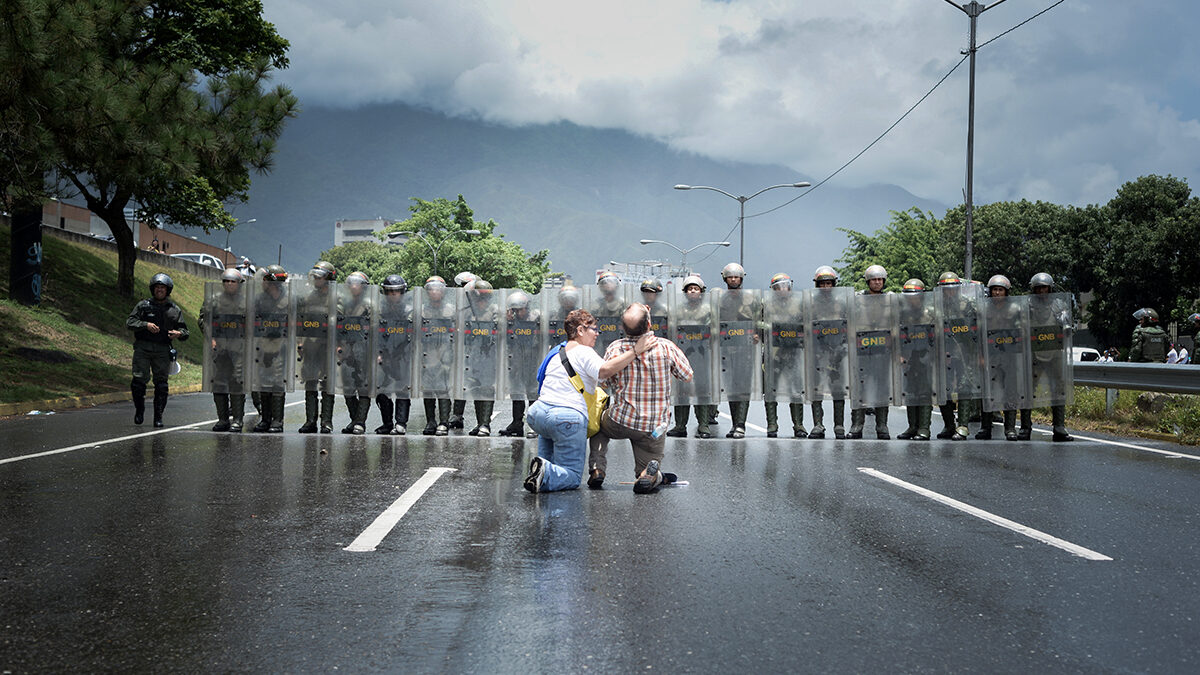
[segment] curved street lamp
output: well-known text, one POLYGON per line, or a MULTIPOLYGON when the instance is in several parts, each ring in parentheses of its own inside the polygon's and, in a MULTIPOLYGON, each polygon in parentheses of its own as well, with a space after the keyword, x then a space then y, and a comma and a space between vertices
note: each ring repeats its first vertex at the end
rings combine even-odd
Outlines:
POLYGON ((736 196, 721 189, 709 186, 695 186, 683 184, 678 184, 673 187, 677 190, 691 190, 695 189, 708 190, 720 193, 739 202, 740 206, 739 221, 739 264, 744 267, 744 217, 745 203, 751 199, 767 191, 778 188, 799 188, 810 187, 812 183, 805 181, 795 183, 774 185, 764 188, 748 196, 736 196))
POLYGON ((716 241, 704 242, 687 249, 682 249, 671 243, 663 240, 647 239, 640 240, 640 245, 657 244, 665 245, 681 253, 681 262, 680 267, 685 273, 688 271, 686 265, 686 257, 688 253, 704 246, 722 246, 727 247, 731 245, 731 242, 725 241, 716 241))
POLYGON ((438 246, 434 248, 425 237, 418 232, 406 232, 400 231, 388 233, 387 237, 390 241, 387 243, 396 243, 395 239, 406 238, 413 236, 418 237, 431 251, 433 255, 433 276, 438 276, 437 256, 442 246, 443 246, 456 235, 479 235, 482 231, 475 229, 458 230, 448 233, 438 246))

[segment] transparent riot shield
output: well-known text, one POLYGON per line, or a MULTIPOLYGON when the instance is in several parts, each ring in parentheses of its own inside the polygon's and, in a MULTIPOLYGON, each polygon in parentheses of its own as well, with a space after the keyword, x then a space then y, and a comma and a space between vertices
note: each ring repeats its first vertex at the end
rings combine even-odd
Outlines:
POLYGON ((801 291, 788 288, 768 290, 765 294, 764 302, 765 362, 763 386, 763 400, 768 401, 791 403, 805 402, 805 364, 804 295, 801 291))
POLYGON ((372 335, 371 326, 376 287, 366 284, 352 283, 336 283, 337 298, 336 319, 334 327, 335 393, 350 396, 374 398, 373 378, 374 372, 373 362, 374 350, 371 343, 372 335))
POLYGON ((318 278, 294 278, 288 283, 293 284, 291 291, 292 316, 295 323, 296 361, 294 372, 296 390, 313 391, 333 393, 335 384, 333 374, 334 351, 333 328, 336 311, 337 292, 334 284, 318 278))
POLYGON ((897 318, 895 294, 864 294, 853 295, 851 303, 850 322, 851 335, 849 356, 852 409, 871 408, 891 405, 897 398, 899 356, 896 341, 897 318))
POLYGON ((670 300, 669 292, 657 293, 653 303, 646 303, 644 294, 639 291, 635 294, 632 290, 631 293, 632 301, 644 302, 650 310, 650 329, 658 336, 666 338, 670 337, 671 333, 669 318, 669 311, 670 300))
POLYGON ((249 291, 246 283, 207 282, 205 286, 205 297, 201 313, 201 332, 203 336, 203 391, 226 394, 245 394, 248 390, 246 357, 249 352, 249 316, 248 303, 249 291))
POLYGON ((503 313, 500 292, 489 289, 483 290, 470 289, 463 292, 463 301, 458 312, 458 327, 461 347, 456 350, 457 370, 461 375, 457 385, 455 398, 462 400, 494 401, 498 399, 499 370, 501 363, 502 325, 503 313))
POLYGON ((693 371, 692 382, 673 382, 673 405, 705 405, 718 403, 717 346, 716 313, 712 297, 710 293, 685 294, 681 288, 675 287, 671 292, 669 307, 670 338, 688 359, 693 371))
POLYGON ((899 404, 906 406, 933 406, 937 401, 939 389, 937 380, 940 373, 937 358, 937 319, 936 298, 931 292, 903 293, 897 297, 898 332, 897 337, 900 365, 899 404))
POLYGON ((984 384, 983 411, 1017 410, 1031 407, 1030 375, 1031 371, 1030 348, 1028 339, 1029 317, 1029 296, 1007 297, 986 297, 981 304, 980 318, 984 341, 984 362, 986 377, 984 384))
POLYGON ((629 287, 620 284, 611 276, 603 285, 594 285, 585 287, 584 308, 592 314, 596 321, 599 332, 595 346, 597 353, 603 357, 609 344, 623 337, 622 314, 628 304, 627 295, 629 287))
POLYGON ((981 399, 983 392, 983 346, 979 320, 980 302, 984 299, 981 288, 975 284, 937 286, 933 291, 939 320, 938 346, 938 358, 940 369, 938 404, 981 399))
POLYGON ((266 393, 283 393, 291 391, 295 364, 294 319, 290 314, 292 285, 286 282, 254 279, 246 282, 250 292, 251 329, 250 333, 251 351, 249 379, 251 390, 266 393))
POLYGON ((805 289, 805 306, 808 312, 805 322, 808 337, 805 352, 807 397, 809 401, 818 401, 826 399, 845 400, 850 396, 848 352, 850 303, 854 291, 847 287, 805 289))
POLYGON ((1072 313, 1072 296, 1065 292, 1029 296, 1031 371, 1032 407, 1067 405, 1074 403, 1072 359, 1072 336, 1074 324, 1072 313))
POLYGON ((580 288, 572 286, 565 286, 560 288, 544 290, 541 295, 546 295, 543 307, 544 316, 546 321, 546 331, 549 344, 554 345, 566 341, 566 334, 564 326, 566 317, 573 310, 583 308, 583 294, 580 288))
POLYGON ((504 379, 503 393, 511 400, 533 401, 538 395, 537 371, 547 349, 543 324, 542 302, 546 299, 540 294, 532 296, 520 290, 506 289, 504 293, 505 318, 504 379))
POLYGON ((420 321, 417 335, 418 347, 416 354, 418 371, 418 397, 429 398, 450 398, 454 391, 456 378, 457 314, 461 289, 437 288, 428 290, 421 288, 414 293, 414 323, 420 321))
POLYGON ((374 379, 376 392, 395 398, 413 398, 413 361, 415 338, 413 315, 412 294, 407 292, 379 290, 376 294, 375 309, 372 315, 374 335, 374 379))
POLYGON ((762 364, 760 327, 762 319, 762 301, 758 289, 717 289, 712 291, 718 310, 718 317, 720 384, 720 396, 723 401, 747 401, 761 398, 761 382, 762 364))

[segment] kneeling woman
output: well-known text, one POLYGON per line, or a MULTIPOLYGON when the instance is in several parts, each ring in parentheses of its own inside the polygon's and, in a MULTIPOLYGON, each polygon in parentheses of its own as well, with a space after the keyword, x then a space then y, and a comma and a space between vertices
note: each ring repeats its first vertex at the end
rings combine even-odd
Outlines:
MULTIPOLYGON (((560 357, 556 355, 547 362, 538 398, 526 413, 526 421, 533 430, 539 434, 538 455, 531 460, 528 474, 523 486, 531 492, 546 492, 579 488, 583 474, 587 449, 587 406, 581 392, 574 386, 560 357)), ((599 331, 594 317, 587 310, 573 310, 567 316, 565 322, 567 341, 561 348, 571 366, 579 376, 587 393, 594 393, 598 381, 606 379, 628 366, 640 352, 629 350, 606 361, 596 354, 594 347, 599 331)))

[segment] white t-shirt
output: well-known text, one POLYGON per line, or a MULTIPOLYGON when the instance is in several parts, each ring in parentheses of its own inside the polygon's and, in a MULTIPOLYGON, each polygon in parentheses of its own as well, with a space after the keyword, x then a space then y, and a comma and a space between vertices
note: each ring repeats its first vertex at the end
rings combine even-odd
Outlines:
MULTIPOLYGON (((538 399, 548 405, 569 407, 578 411, 586 417, 588 411, 582 396, 569 379, 558 354, 555 354, 547 366, 538 399)), ((599 377, 599 370, 605 361, 592 349, 580 344, 566 352, 568 360, 581 379, 585 390, 590 393, 594 393, 599 377)))

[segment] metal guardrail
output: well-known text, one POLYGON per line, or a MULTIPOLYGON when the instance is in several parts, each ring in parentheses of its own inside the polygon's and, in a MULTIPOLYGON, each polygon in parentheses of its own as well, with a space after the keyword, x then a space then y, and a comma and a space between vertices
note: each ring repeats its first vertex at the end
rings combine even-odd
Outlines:
POLYGON ((1171 393, 1200 394, 1200 365, 1173 365, 1151 363, 1089 362, 1077 362, 1073 364, 1074 380, 1075 385, 1102 387, 1108 389, 1125 389, 1171 393))

